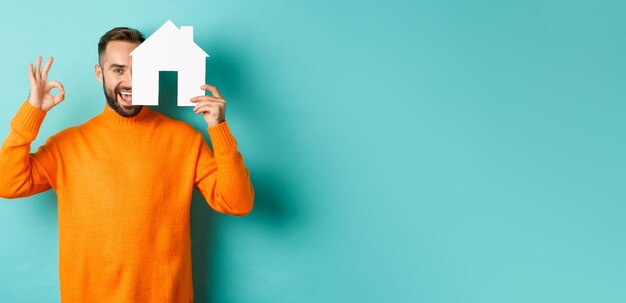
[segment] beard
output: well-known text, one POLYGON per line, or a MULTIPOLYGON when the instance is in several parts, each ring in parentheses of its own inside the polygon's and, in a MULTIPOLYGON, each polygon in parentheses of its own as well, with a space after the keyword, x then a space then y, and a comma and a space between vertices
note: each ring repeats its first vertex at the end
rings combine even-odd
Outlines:
POLYGON ((103 88, 105 95, 107 104, 112 108, 115 112, 124 117, 132 117, 138 114, 141 110, 143 106, 142 105, 136 106, 126 106, 121 104, 118 100, 118 94, 122 91, 130 91, 132 88, 121 86, 121 83, 117 85, 114 89, 110 90, 106 88, 106 81, 103 75, 103 88))

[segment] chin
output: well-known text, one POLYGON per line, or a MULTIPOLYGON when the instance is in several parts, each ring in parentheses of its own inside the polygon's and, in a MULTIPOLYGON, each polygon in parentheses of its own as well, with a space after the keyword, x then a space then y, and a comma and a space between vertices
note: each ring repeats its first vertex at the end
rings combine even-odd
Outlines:
POLYGON ((118 99, 118 103, 120 107, 124 108, 131 109, 135 107, 137 106, 130 104, 131 105, 127 105, 125 102, 118 99))

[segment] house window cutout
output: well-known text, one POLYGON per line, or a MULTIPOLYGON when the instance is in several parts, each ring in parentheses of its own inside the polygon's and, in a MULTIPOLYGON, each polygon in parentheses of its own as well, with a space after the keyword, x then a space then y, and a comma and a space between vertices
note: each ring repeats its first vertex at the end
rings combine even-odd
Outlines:
POLYGON ((178 28, 175 24, 168 20, 142 43, 131 52, 132 60, 132 88, 133 92, 132 105, 158 105, 159 91, 159 71, 177 71, 178 78, 177 91, 177 106, 196 106, 189 100, 193 97, 205 95, 205 91, 199 88, 205 83, 205 59, 210 56, 193 41, 193 26, 182 26, 178 28))

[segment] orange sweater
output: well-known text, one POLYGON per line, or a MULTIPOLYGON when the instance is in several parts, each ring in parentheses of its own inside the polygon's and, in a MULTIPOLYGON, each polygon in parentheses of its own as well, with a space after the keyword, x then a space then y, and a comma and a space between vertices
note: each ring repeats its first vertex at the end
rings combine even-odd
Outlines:
POLYGON ((11 129, 0 151, 0 197, 9 198, 25 197, 53 188, 58 198, 59 262, 61 301, 69 302, 193 302, 190 229, 190 205, 193 187, 196 187, 215 211, 233 215, 246 215, 252 210, 254 194, 249 175, 226 121, 207 129, 215 151, 210 149, 201 134, 186 123, 172 119, 144 106, 138 115, 130 118, 122 117, 106 106, 103 112, 81 125, 67 128, 51 137, 34 153, 30 153, 30 145, 37 135, 46 113, 32 106, 26 100, 10 123, 11 129))

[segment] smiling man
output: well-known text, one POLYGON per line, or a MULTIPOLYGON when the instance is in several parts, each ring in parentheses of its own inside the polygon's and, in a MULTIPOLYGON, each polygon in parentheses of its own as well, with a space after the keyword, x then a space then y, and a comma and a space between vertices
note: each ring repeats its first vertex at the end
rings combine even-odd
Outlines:
POLYGON ((106 104, 122 116, 127 117, 131 117, 137 114, 142 108, 142 106, 132 106, 132 89, 131 76, 132 70, 128 62, 133 58, 128 55, 138 44, 122 40, 115 40, 109 41, 105 38, 99 44, 99 64, 95 64, 95 69, 96 75, 100 83, 102 83, 106 99, 106 104), (107 84, 107 77, 110 83, 107 84), (108 47, 109 52, 106 51, 108 47))
POLYGON ((69 127, 52 136, 33 154, 30 148, 48 111, 65 99, 65 90, 60 82, 46 80, 53 58, 48 59, 42 71, 40 56, 34 66, 29 63, 30 94, 10 123, 10 131, 0 150, 0 198, 26 197, 51 189, 56 191, 58 202, 60 294, 62 302, 193 302, 189 211, 193 187, 197 188, 215 211, 236 216, 248 215, 253 208, 254 192, 247 169, 224 117, 226 102, 215 87, 205 84, 200 88, 210 91, 213 96, 198 96, 191 99, 196 105, 194 112, 203 116, 213 145, 212 151, 201 133, 182 121, 172 119, 147 107, 132 105, 132 59, 129 53, 144 41, 143 34, 131 28, 119 27, 104 33, 98 45, 99 63, 95 65, 96 78, 103 86, 106 101, 102 112, 81 125, 69 127), (49 92, 56 87, 60 93, 54 96, 49 92))

